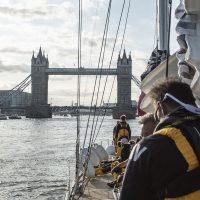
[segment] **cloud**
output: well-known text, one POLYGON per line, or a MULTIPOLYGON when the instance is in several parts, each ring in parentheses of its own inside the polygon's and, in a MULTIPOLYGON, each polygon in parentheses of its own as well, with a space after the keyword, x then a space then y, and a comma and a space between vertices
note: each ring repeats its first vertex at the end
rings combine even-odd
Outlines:
POLYGON ((30 73, 30 66, 25 64, 17 65, 8 65, 4 64, 1 60, 0 63, 0 72, 5 72, 14 73, 19 72, 26 73, 30 73))
POLYGON ((52 81, 52 83, 55 82, 61 82, 66 81, 73 80, 73 76, 65 76, 67 75, 63 76, 65 75, 61 76, 63 75, 59 76, 61 75, 56 76, 52 75, 50 76, 49 77, 49 85, 52 81))
POLYGON ((97 41, 95 39, 91 38, 84 37, 82 40, 83 42, 83 44, 90 46, 97 46, 97 41))
POLYGON ((28 50, 30 51, 20 49, 15 47, 4 47, 6 48, 1 48, 0 51, 2 53, 11 53, 22 54, 26 54, 31 55, 32 53, 32 51, 28 50))
MULTIPOLYGON (((45 51, 49 55, 50 67, 74 67, 74 63, 77 67, 77 33, 78 13, 77 6, 78 2, 73 0, 36 0, 32 1, 28 0, 1 0, 0 13, 0 22, 1 36, 0 41, 1 45, 0 50, 0 64, 1 80, 3 84, 10 84, 13 82, 19 82, 24 79, 25 73, 30 74, 31 69, 30 64, 32 54, 32 50, 36 50, 37 54, 40 44, 45 51)), ((107 0, 83 0, 83 21, 82 44, 82 66, 87 67, 96 67, 98 60, 102 38, 108 2, 107 0)), ((132 49, 133 67, 133 74, 138 77, 146 66, 147 60, 151 54, 153 36, 150 32, 155 28, 152 26, 153 20, 149 19, 151 22, 143 20, 137 15, 138 19, 130 15, 131 19, 135 19, 133 24, 129 18, 126 35, 125 42, 127 53, 132 49), (146 32, 141 33, 145 26, 148 32, 148 37, 146 32)), ((73 76, 50 76, 49 83, 49 91, 55 93, 54 98, 61 98, 65 105, 67 96, 71 95, 70 100, 76 99, 76 81, 77 77, 73 76)), ((117 21, 120 13, 117 9, 120 8, 117 1, 113 3, 113 15, 115 19, 110 24, 106 49, 104 66, 107 67, 109 62, 116 32, 117 21)), ((121 41, 122 34, 120 33, 113 58, 112 67, 116 67, 116 63, 121 41)), ((87 86, 87 100, 90 97, 94 80, 90 76, 89 81, 89 86, 87 86)), ((85 84, 83 82, 85 78, 81 78, 83 89, 85 84)))
MULTIPOLYGON (((75 88, 71 89, 60 89, 51 91, 50 94, 51 95, 63 97, 63 96, 68 97, 77 97, 77 92, 75 88)), ((82 95, 87 96, 91 97, 92 95, 92 90, 91 92, 87 91, 88 92, 83 92, 85 93, 82 95)))
POLYGON ((56 51, 57 55, 61 56, 62 57, 66 57, 66 56, 70 57, 75 55, 76 57, 77 53, 77 47, 75 46, 70 46, 72 47, 68 46, 70 47, 61 46, 55 45, 57 46, 53 46, 56 47, 56 51))
POLYGON ((96 22, 99 21, 100 21, 101 17, 97 15, 95 15, 91 17, 92 20, 96 22))
POLYGON ((104 7, 108 4, 108 1, 106 0, 101 0, 97 1, 91 0, 84 0, 82 6, 83 6, 83 10, 87 10, 93 8, 97 8, 95 9, 99 8, 104 7))
POLYGON ((75 89, 56 89, 58 90, 53 90, 49 92, 50 95, 63 97, 63 96, 67 97, 65 96, 70 97, 76 97, 77 95, 77 93, 75 89))
POLYGON ((28 17, 39 16, 43 16, 47 15, 47 12, 39 10, 40 9, 31 9, 33 10, 27 9, 17 9, 10 7, 2 7, 1 5, 0 10, 0 14, 9 15, 10 17, 10 15, 22 17, 28 17))
MULTIPOLYGON (((9 90, 14 87, 15 85, 13 86, 13 84, 10 84, 8 85, 8 84, 3 84, 3 85, 0 85, 0 90, 9 90), (12 87, 13 86, 13 87, 12 87)), ((2 82, 1 82, 2 83, 2 82)))
POLYGON ((24 3, 24 4, 21 2, 17 4, 9 4, 2 6, 0 6, 0 14, 8 16, 15 16, 19 17, 28 18, 51 16, 59 15, 65 13, 74 13, 76 10, 72 2, 64 2, 60 4, 51 4, 42 2, 34 3, 31 4, 29 0, 28 4, 24 3))
MULTIPOLYGON (((45 4, 43 5, 35 4, 34 3, 32 7, 25 7, 24 5, 20 4, 16 6, 15 5, 1 6, 0 9, 0 14, 1 18, 0 21, 6 21, 6 26, 14 24, 19 24, 24 26, 25 24, 29 25, 32 30, 33 26, 38 27, 51 27, 53 28, 63 26, 72 27, 77 24, 76 10, 74 6, 71 2, 66 2, 61 5, 57 5, 45 4)), ((27 30, 28 29, 24 27, 23 30, 27 30)))

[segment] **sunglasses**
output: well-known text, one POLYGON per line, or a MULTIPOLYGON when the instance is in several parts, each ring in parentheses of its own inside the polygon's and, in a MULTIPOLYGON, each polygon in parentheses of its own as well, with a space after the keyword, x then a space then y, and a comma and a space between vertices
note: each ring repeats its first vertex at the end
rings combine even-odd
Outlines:
POLYGON ((198 108, 192 105, 184 103, 172 95, 168 93, 167 92, 164 96, 163 100, 161 101, 165 101, 168 97, 176 102, 180 105, 184 107, 184 108, 190 112, 194 113, 195 114, 199 114, 200 116, 200 108, 198 108))

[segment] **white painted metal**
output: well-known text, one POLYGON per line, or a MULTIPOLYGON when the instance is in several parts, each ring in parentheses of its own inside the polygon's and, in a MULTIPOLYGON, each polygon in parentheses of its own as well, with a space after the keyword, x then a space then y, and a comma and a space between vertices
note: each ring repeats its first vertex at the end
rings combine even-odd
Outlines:
POLYGON ((167 50, 168 33, 169 13, 168 8, 168 4, 169 0, 158 0, 158 25, 159 23, 158 30, 159 45, 158 49, 161 50, 167 50))

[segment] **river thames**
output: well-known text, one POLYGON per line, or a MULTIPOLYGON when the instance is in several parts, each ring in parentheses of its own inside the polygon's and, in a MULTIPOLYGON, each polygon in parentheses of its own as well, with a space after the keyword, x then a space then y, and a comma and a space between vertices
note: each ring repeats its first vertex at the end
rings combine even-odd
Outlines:
MULTIPOLYGON (((70 164, 70 179, 73 179, 75 158, 76 123, 76 117, 54 117, 51 119, 28 119, 24 118, 20 120, 4 120, 0 121, 0 190, 0 200, 30 200, 34 199, 41 200, 63 200, 66 192, 69 180, 69 162, 70 164)), ((99 133, 97 140, 98 143, 102 143, 105 148, 112 140, 112 131, 117 120, 113 120, 111 116, 107 116, 99 133)), ((128 120, 132 131, 132 135, 138 135, 140 132, 140 125, 138 125, 138 120, 128 120)), ((83 137, 85 133, 85 128, 88 120, 88 116, 83 116, 81 119, 81 141, 83 141, 83 137)), ((90 129, 87 133, 90 134, 90 129)), ((98 119, 101 121, 101 117, 98 119)))

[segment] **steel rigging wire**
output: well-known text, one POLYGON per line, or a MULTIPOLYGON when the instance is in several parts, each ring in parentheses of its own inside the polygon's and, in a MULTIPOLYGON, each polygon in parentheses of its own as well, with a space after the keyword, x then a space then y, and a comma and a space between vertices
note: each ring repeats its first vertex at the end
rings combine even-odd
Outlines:
MULTIPOLYGON (((121 44, 120 51, 121 52, 123 46, 125 33, 126 31, 127 22, 129 14, 130 6, 130 1, 132 0, 129 0, 129 3, 126 17, 124 30, 121 44)), ((108 76, 107 74, 106 81, 104 87, 101 101, 100 106, 102 105, 103 100, 105 92, 106 85, 107 83, 108 76)), ((104 114, 102 120, 100 124, 100 128, 101 128, 102 122, 104 120, 106 113, 107 110, 105 108, 104 114)), ((116 75, 115 75, 112 83, 111 90, 112 92, 114 84, 116 77, 116 75)), ((96 130, 97 124, 100 114, 100 110, 99 113, 98 117, 96 121, 95 128, 95 132, 96 130)), ((93 144, 96 139, 97 137, 96 135, 95 140, 93 135, 93 137, 93 144)), ((111 94, 110 94, 108 99, 110 100, 111 94)), ((101 129, 99 129, 97 133, 99 133, 100 130, 101 129)), ((109 101, 108 102, 109 104, 109 101)), ((95 133, 94 134, 95 136, 95 133)))
MULTIPOLYGON (((106 20, 104 30, 101 46, 99 59, 98 62, 98 69, 99 69, 101 57, 103 49, 103 48, 105 41, 105 36, 107 36, 108 28, 109 23, 110 13, 112 2, 112 0, 110 0, 109 3, 108 7, 106 20)), ((96 88, 97 79, 97 75, 96 74, 95 81, 95 82, 93 90, 91 103, 90 108, 89 114, 87 122, 85 134, 82 148, 82 150, 85 146, 87 136, 89 125, 91 114, 93 104, 94 96, 96 88)))
MULTIPOLYGON (((103 35, 103 39, 102 40, 100 54, 98 64, 98 70, 99 68, 102 55, 102 51, 106 49, 104 47, 106 43, 107 42, 105 42, 107 38, 108 26, 109 25, 110 13, 112 2, 112 0, 109 1, 109 2, 107 14, 105 26, 103 35)), ((92 106, 93 104, 94 96, 96 88, 97 80, 97 74, 95 78, 95 83, 94 85, 92 99, 90 109, 89 115, 87 123, 85 135, 83 144, 83 148, 84 148, 86 140, 89 124, 91 113, 92 106)), ((82 188, 84 189, 83 186, 85 179, 87 167, 89 161, 89 157, 91 150, 91 142, 89 143, 89 145, 88 152, 84 163, 84 167, 83 176, 82 180, 83 180, 82 188)), ((91 141, 91 136, 90 135, 90 140, 91 141)))
MULTIPOLYGON (((108 28, 107 27, 106 38, 104 43, 103 54, 103 55, 101 59, 101 73, 100 75, 98 84, 97 89, 97 93, 95 105, 93 118, 92 123, 91 131, 90 136, 89 145, 89 149, 91 146, 93 137, 95 129, 94 126, 95 121, 96 113, 97 110, 96 110, 99 97, 99 92, 101 83, 102 71, 104 61, 105 51, 107 39, 108 28)), ((123 9, 124 9, 125 0, 124 0, 123 9)), ((110 66, 109 64, 109 68, 110 70, 110 66)), ((108 73, 107 76, 108 78, 108 73)), ((101 106, 101 103, 100 104, 101 106)))
MULTIPOLYGON (((86 173, 87 167, 89 161, 91 150, 91 146, 93 142, 94 138, 95 131, 94 128, 94 121, 96 113, 96 108, 95 108, 93 120, 91 132, 90 137, 88 150, 86 158, 84 164, 85 165, 84 168, 85 168, 83 176, 83 181, 84 181, 86 173)), ((118 36, 120 26, 123 13, 124 9, 125 3, 126 0, 124 0, 121 12, 120 18, 117 29, 117 33, 116 34, 114 43, 111 55, 111 58, 109 64, 109 70, 111 66, 111 65, 114 52, 116 44, 116 43, 118 36)), ((104 90, 103 94, 105 92, 105 88, 104 86, 104 90)), ((106 81, 105 85, 106 87, 107 79, 106 81)), ((97 94, 97 100, 98 98, 98 92, 97 94)), ((107 76, 108 78, 108 73, 107 76)))
POLYGON ((78 35, 78 53, 77 51, 78 59, 77 57, 78 63, 78 67, 77 65, 78 70, 77 87, 77 127, 76 144, 76 148, 75 152, 76 156, 75 182, 74 186, 71 191, 70 191, 68 196, 68 200, 73 200, 76 192, 79 192, 80 194, 79 187, 79 170, 80 162, 79 158, 80 146, 80 76, 81 58, 81 47, 82 29, 82 0, 79 0, 79 10, 78 35))
MULTIPOLYGON (((79 15, 78 32, 78 53, 77 51, 78 57, 78 67, 77 65, 78 70, 77 87, 77 128, 76 145, 76 163, 75 180, 75 184, 72 192, 74 193, 76 193, 79 189, 79 170, 80 162, 79 158, 80 146, 80 77, 81 59, 81 47, 82 29, 82 0, 79 0, 79 15)), ((72 193, 70 194, 74 195, 72 193)), ((73 195, 72 197, 73 200, 73 195)))
POLYGON ((170 37, 171 25, 171 21, 172 7, 172 0, 169 0, 169 17, 168 32, 168 37, 167 46, 168 44, 167 49, 167 53, 166 68, 166 78, 168 78, 168 69, 169 65, 168 67, 169 63, 170 49, 170 37))
MULTIPOLYGON (((130 10, 131 0, 129 0, 129 2, 127 12, 125 23, 123 34, 123 35, 120 48, 120 53, 121 51, 123 46, 124 40, 127 24, 129 14, 130 10)), ((97 137, 99 133, 105 117, 107 110, 108 109, 105 109, 102 120, 101 120, 99 128, 96 135, 95 136, 96 131, 94 134, 92 142, 93 143, 95 142, 97 137)), ((113 80, 109 96, 107 103, 108 102, 109 104, 111 96, 113 90, 114 84, 116 77, 116 75, 115 75, 113 80)), ((107 75, 105 84, 104 85, 103 93, 102 96, 100 105, 102 105, 103 100, 105 92, 106 85, 107 83, 108 75, 107 75)), ((120 18, 117 32, 116 37, 116 39, 118 34, 119 28, 121 21, 122 16, 125 3, 125 1, 124 1, 122 9, 120 18)), ((98 119, 100 115, 100 112, 96 121, 95 128, 95 132, 96 130, 98 119)), ((111 59, 109 67, 110 68, 112 60, 112 56, 111 59)), ((114 52, 115 45, 114 43, 113 52, 114 52)), ((115 42, 116 44, 116 41, 115 42)))
MULTIPOLYGON (((111 66, 111 65, 114 52, 118 36, 119 30, 121 24, 121 20, 122 18, 125 5, 126 0, 124 0, 123 3, 123 4, 121 12, 120 18, 117 29, 117 33, 116 34, 114 43, 112 51, 110 60, 109 65, 109 70, 111 66)), ((89 143, 88 154, 86 162, 90 161, 89 160, 90 152, 92 150, 90 150, 94 136, 95 132, 94 126, 96 114, 96 107, 95 107, 93 119, 91 131, 89 143)), ((96 105, 98 100, 99 94, 99 92, 100 82, 99 82, 97 94, 96 103, 96 105)), ((108 77, 108 75, 107 73, 105 85, 103 85, 106 86, 108 77)), ((104 88, 104 90, 103 95, 105 91, 105 87, 104 86, 104 88)), ((97 125, 97 122, 96 123, 97 125)))
MULTIPOLYGON (((114 52, 117 39, 120 25, 121 24, 121 20, 123 13, 125 2, 125 0, 124 1, 123 6, 121 14, 120 19, 118 26, 117 32, 114 44, 112 51, 111 60, 110 58, 109 69, 110 67, 112 62, 113 54, 114 52)), ((89 144, 88 153, 87 159, 85 163, 85 169, 87 169, 87 165, 89 160, 90 151, 92 142, 93 141, 94 133, 93 129, 94 125, 94 119, 93 121, 91 134, 90 136, 90 140, 89 144)), ((128 13, 127 15, 126 23, 127 25, 128 13)), ((124 32, 123 37, 124 39, 125 31, 125 29, 124 32)), ((123 45, 123 40, 124 40, 123 38, 121 48, 123 45)), ((112 87, 111 91, 113 88, 114 83, 114 81, 112 87)), ((130 0, 129 2, 129 9, 130 7, 130 0)), ((112 92, 111 92, 109 98, 110 100, 111 94, 112 92)), ((105 91, 105 86, 104 88, 104 93, 105 91)), ((93 120, 95 117, 95 115, 94 113, 94 117, 93 120)), ((129 10, 128 8, 128 12, 129 14, 129 10)), ((85 145, 85 141, 84 139, 84 143, 85 145)), ((86 176, 84 176, 83 181, 85 177, 86 176)), ((126 25, 125 26, 126 28, 126 25)), ((106 84, 105 85, 106 87, 106 84)), ((96 110, 95 111, 96 113, 96 110)))
MULTIPOLYGON (((90 54, 89 62, 89 66, 92 67, 92 59, 93 45, 91 41, 90 45, 90 49, 89 56, 90 54)), ((85 86, 84 94, 82 104, 83 106, 85 104, 86 90, 87 92, 88 77, 90 75, 87 75, 85 86)), ((95 17, 95 19, 92 31, 92 37, 93 39, 94 35, 96 28, 96 24, 97 20, 95 17)), ((95 16, 99 15, 98 14, 97 9, 98 6, 96 6, 95 16)))
POLYGON ((122 40, 120 49, 120 53, 121 53, 124 42, 125 33, 126 31, 127 23, 129 15, 130 10, 131 0, 129 0, 128 8, 125 22, 124 30, 122 40))
MULTIPOLYGON (((92 136, 94 126, 94 122, 96 114, 96 109, 98 101, 99 93, 101 82, 102 75, 102 71, 104 60, 105 52, 107 41, 108 28, 109 22, 107 26, 105 38, 103 46, 102 57, 101 55, 99 61, 98 65, 98 69, 101 62, 101 68, 100 66, 101 72, 99 78, 97 89, 96 95, 97 94, 96 100, 94 105, 95 105, 94 109, 93 124, 92 122, 91 134, 92 136)), ((109 14, 110 16, 110 11, 109 14)))

